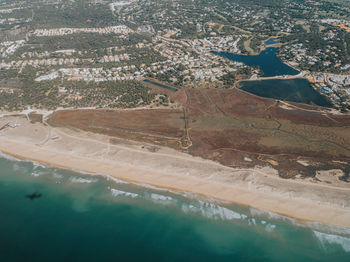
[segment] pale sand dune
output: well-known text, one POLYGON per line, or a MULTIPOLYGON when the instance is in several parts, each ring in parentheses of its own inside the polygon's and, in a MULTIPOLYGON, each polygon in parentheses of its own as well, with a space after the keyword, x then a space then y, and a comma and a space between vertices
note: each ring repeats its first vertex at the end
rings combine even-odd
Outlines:
POLYGON ((15 128, 6 128, 0 132, 0 151, 20 158, 44 163, 51 166, 79 170, 90 173, 107 174, 126 181, 141 183, 174 190, 194 193, 225 201, 266 210, 301 220, 320 222, 325 224, 350 228, 350 189, 346 182, 340 186, 336 184, 327 184, 280 179, 277 175, 277 171, 269 167, 263 167, 252 169, 229 168, 214 162, 197 158, 166 148, 161 148, 156 152, 150 152, 140 143, 120 140, 118 144, 109 143, 110 137, 106 136, 58 128, 54 128, 40 124, 31 124, 24 118, 7 117, 6 119, 0 117, 0 126, 7 121, 15 122, 20 125, 15 128), (50 139, 53 133, 59 139, 50 139))

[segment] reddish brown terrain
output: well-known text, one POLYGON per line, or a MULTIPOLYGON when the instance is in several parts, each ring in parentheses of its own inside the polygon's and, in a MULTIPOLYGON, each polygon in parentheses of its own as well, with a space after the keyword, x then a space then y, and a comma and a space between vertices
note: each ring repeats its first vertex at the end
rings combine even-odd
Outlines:
POLYGON ((327 109, 294 103, 289 103, 258 97, 237 89, 183 89, 171 95, 171 98, 183 106, 179 109, 107 110, 67 110, 55 112, 49 121, 51 125, 80 129, 93 132, 106 134, 120 138, 145 142, 157 145, 167 146, 188 152, 192 155, 214 160, 228 166, 243 166, 270 165, 279 170, 280 177, 291 178, 298 174, 309 177, 315 177, 315 170, 342 169, 345 174, 340 178, 348 182, 350 167, 350 116, 333 114, 327 109))

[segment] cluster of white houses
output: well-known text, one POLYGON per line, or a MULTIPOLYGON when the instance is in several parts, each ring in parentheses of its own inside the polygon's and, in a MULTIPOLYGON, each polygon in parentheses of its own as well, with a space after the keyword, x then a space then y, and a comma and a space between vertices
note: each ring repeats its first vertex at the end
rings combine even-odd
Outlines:
MULTIPOLYGON (((97 61, 93 58, 83 58, 85 59, 79 58, 48 58, 44 59, 39 59, 19 60, 15 60, 8 62, 0 62, 0 69, 7 69, 22 68, 26 66, 31 66, 35 68, 50 66, 65 65, 77 65, 86 63, 91 64, 97 61)), ((116 55, 112 56, 106 56, 96 60, 101 63, 112 62, 119 62, 129 60, 129 56, 126 52, 125 54, 116 55)))
POLYGON ((34 31, 34 35, 41 37, 42 36, 60 36, 78 33, 88 33, 109 34, 127 34, 133 32, 133 30, 128 27, 124 25, 119 25, 117 26, 112 26, 101 28, 66 28, 44 29, 38 29, 34 31))

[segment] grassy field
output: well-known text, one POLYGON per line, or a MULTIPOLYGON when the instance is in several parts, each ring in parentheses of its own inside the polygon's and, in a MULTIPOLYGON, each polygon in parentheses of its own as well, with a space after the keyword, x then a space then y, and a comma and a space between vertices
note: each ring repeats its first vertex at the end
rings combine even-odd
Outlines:
POLYGON ((346 175, 344 179, 348 178, 350 155, 350 116, 334 115, 325 109, 312 106, 281 102, 257 97, 239 90, 201 89, 182 89, 173 95, 172 99, 183 105, 183 109, 121 110, 81 110, 59 111, 54 114, 49 123, 53 125, 72 127, 126 139, 141 141, 153 144, 167 146, 187 152, 193 155, 217 161, 228 166, 243 166, 272 165, 279 170, 282 177, 292 177, 298 174, 309 177, 315 176, 315 169, 342 169, 346 175), (308 165, 297 164, 299 159, 307 161, 308 165))

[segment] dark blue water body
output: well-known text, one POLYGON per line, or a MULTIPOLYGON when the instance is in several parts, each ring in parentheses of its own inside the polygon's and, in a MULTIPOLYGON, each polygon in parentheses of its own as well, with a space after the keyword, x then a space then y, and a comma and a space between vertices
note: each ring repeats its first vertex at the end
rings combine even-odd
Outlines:
POLYGON ((241 262, 260 261, 306 262, 350 261, 350 230, 341 229, 341 235, 329 232, 319 225, 314 229, 294 224, 297 222, 279 216, 237 206, 216 202, 206 199, 127 184, 98 176, 85 175, 68 171, 39 166, 32 163, 0 158, 0 261, 7 262, 55 262, 82 261, 86 262, 123 261, 230 261, 241 262), (39 191, 43 196, 32 201, 24 196, 39 191))
POLYGON ((277 43, 276 38, 272 38, 268 39, 265 43, 265 45, 271 45, 279 43, 278 42, 277 43))
POLYGON ((332 107, 332 105, 327 98, 312 88, 308 80, 301 78, 297 78, 295 79, 280 79, 266 80, 248 81, 244 81, 240 82, 241 89, 250 93, 263 97, 272 98, 280 100, 303 103, 308 104, 312 104, 325 107, 332 107))
MULTIPOLYGON (((319 105, 317 106, 329 107, 333 106, 327 98, 312 88, 309 81, 301 78, 295 79, 278 79, 268 80, 246 81, 240 82, 240 85, 243 90, 249 92, 258 96, 277 99, 287 101, 319 105)), ((263 73, 263 77, 271 77, 285 75, 298 75, 300 72, 282 62, 279 58, 276 57, 277 48, 273 47, 268 47, 258 55, 252 56, 233 54, 222 52, 212 52, 225 57, 231 60, 244 63, 249 66, 259 66, 263 73)), ((264 45, 275 44, 277 39, 273 38, 266 41, 264 45)))
POLYGON ((212 53, 225 57, 233 61, 241 62, 249 66, 259 66, 262 72, 264 77, 269 77, 285 75, 296 75, 300 72, 282 62, 277 56, 276 58, 276 53, 278 49, 274 47, 268 47, 258 55, 251 55, 253 56, 235 54, 223 52, 217 52, 213 51, 212 53))

